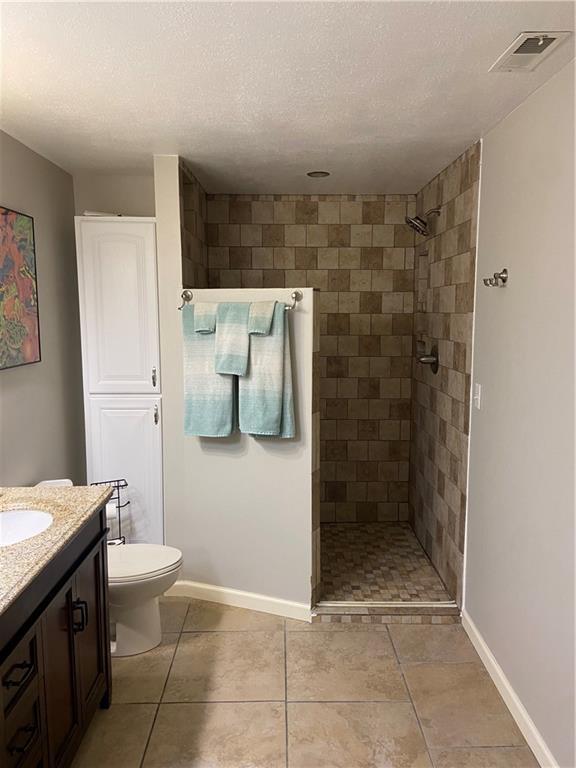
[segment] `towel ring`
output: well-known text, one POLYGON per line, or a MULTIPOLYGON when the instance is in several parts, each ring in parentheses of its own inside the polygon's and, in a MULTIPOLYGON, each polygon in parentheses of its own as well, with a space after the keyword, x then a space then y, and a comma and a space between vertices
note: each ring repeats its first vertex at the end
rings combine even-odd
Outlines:
MULTIPOLYGON (((294 310, 296 307, 298 302, 302 300, 303 296, 302 291, 296 290, 291 293, 292 304, 285 306, 285 311, 294 310)), ((178 308, 178 310, 182 310, 184 306, 188 303, 192 301, 193 297, 193 291, 189 289, 184 289, 181 294, 182 304, 178 308)))

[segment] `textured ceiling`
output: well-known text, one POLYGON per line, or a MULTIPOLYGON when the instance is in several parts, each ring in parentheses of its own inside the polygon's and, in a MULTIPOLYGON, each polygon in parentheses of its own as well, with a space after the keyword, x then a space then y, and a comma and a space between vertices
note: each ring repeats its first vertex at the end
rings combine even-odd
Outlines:
POLYGON ((152 3, 2 3, 2 120, 6 131, 69 171, 130 172, 149 170, 153 153, 177 153, 187 158, 209 191, 253 192, 414 192, 573 57, 573 38, 566 42, 534 73, 489 73, 487 69, 521 31, 574 29, 573 2, 471 2, 152 3), (307 179, 305 171, 318 168, 332 171, 329 179, 307 179))

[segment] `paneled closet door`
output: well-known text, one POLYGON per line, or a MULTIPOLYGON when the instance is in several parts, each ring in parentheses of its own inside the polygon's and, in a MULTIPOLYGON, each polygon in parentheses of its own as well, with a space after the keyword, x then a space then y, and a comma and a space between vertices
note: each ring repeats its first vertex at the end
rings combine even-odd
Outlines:
MULTIPOLYGON (((91 396, 88 403, 89 435, 87 449, 88 483, 125 478, 129 485, 122 498, 130 500, 130 505, 122 511, 122 532, 128 542, 163 543, 162 449, 161 432, 161 397, 131 396, 111 397, 91 396)), ((118 535, 115 522, 111 527, 111 536, 118 535)))
POLYGON ((154 222, 79 217, 76 221, 79 272, 80 306, 83 329, 82 338, 85 372, 89 393, 116 394, 154 393, 160 391, 159 366, 158 300, 157 295, 155 227, 154 222))

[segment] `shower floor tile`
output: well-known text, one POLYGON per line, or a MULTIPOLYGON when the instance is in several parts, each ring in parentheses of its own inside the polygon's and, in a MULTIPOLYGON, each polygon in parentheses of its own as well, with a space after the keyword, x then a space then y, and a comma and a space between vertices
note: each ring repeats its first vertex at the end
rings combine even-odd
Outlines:
POLYGON ((321 525, 321 537, 322 601, 399 602, 440 602, 452 600, 437 572, 421 546, 408 523, 330 523, 321 525))

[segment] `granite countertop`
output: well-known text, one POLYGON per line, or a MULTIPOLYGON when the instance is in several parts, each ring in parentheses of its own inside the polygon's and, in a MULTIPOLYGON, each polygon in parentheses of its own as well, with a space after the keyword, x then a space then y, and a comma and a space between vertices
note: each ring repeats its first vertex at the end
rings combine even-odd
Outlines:
POLYGON ((48 529, 30 538, 8 546, 0 546, 0 614, 6 609, 44 567, 74 536, 85 522, 108 501, 112 491, 109 487, 98 486, 46 487, 39 487, 0 488, 0 512, 21 508, 31 508, 47 512, 53 515, 53 521, 48 529))

